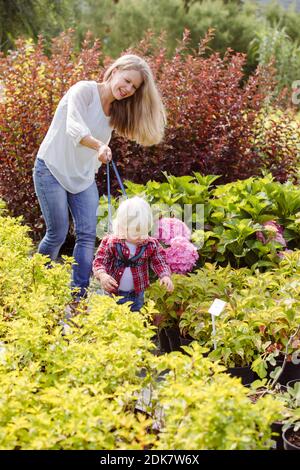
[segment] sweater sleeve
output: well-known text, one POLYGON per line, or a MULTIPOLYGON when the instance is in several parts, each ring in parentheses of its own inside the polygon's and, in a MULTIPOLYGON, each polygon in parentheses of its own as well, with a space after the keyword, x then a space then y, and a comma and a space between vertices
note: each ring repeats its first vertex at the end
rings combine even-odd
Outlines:
POLYGON ((163 248, 157 240, 153 240, 153 250, 152 254, 150 258, 150 265, 151 269, 155 272, 158 277, 161 278, 165 276, 171 276, 171 271, 169 266, 167 263, 165 256, 164 250, 163 248))
POLYGON ((109 236, 105 236, 102 240, 96 253, 93 263, 93 273, 95 274, 96 271, 100 272, 104 272, 110 274, 109 271, 109 267, 111 259, 113 255, 111 248, 109 245, 109 236))
POLYGON ((79 81, 69 89, 68 94, 67 114, 66 123, 66 134, 70 137, 76 147, 82 138, 88 135, 91 135, 91 132, 89 128, 86 123, 86 118, 88 110, 88 107, 91 102, 93 97, 91 89, 88 85, 86 81, 79 81))

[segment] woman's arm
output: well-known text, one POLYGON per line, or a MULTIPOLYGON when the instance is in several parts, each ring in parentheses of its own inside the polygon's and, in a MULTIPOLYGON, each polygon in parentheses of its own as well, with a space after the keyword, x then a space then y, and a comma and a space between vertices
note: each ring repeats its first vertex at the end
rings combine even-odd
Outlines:
POLYGON ((96 150, 98 153, 98 160, 104 163, 111 160, 112 156, 112 153, 110 147, 99 140, 90 135, 87 135, 80 140, 80 144, 92 149, 96 150))
POLYGON ((68 100, 66 124, 66 133, 76 146, 80 144, 95 150, 98 152, 98 159, 103 163, 110 161, 112 156, 110 148, 105 144, 92 136, 89 128, 86 123, 86 120, 88 112, 88 107, 92 99, 92 95, 91 90, 86 81, 79 81, 69 89, 68 96, 68 100))

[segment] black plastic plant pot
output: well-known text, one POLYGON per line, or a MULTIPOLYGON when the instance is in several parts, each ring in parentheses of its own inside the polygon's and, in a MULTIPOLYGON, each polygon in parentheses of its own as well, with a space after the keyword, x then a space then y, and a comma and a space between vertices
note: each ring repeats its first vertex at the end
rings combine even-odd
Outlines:
POLYGON ((166 332, 166 328, 162 328, 158 333, 159 343, 159 348, 162 353, 167 353, 171 352, 170 344, 169 339, 166 332))
MULTIPOLYGON (((294 434, 294 431, 292 427, 290 427, 285 430, 282 435, 283 436, 284 448, 286 450, 296 450, 300 451, 300 446, 296 445, 291 442, 290 441, 291 436, 294 434)), ((300 432, 298 430, 298 435, 300 436, 300 432)), ((299 442, 300 440, 300 438, 299 437, 299 442)))
POLYGON ((291 362, 287 362, 284 370, 281 377, 279 378, 279 382, 284 385, 286 385, 289 381, 297 379, 300 379, 300 364, 294 364, 291 362))
POLYGON ((171 351, 179 351, 181 350, 180 333, 179 328, 175 326, 173 327, 166 328, 166 333, 169 340, 170 348, 171 351))
MULTIPOLYGON (((287 385, 288 382, 293 380, 300 379, 300 364, 294 364, 291 362, 287 362, 283 371, 279 378, 279 383, 283 385, 287 385)), ((281 367, 283 364, 283 360, 278 360, 275 367, 271 367, 268 371, 268 375, 277 367, 281 367)))
POLYGON ((188 336, 189 337, 186 337, 180 336, 180 342, 181 346, 189 346, 194 340, 194 339, 188 336))
POLYGON ((242 384, 244 385, 252 383, 257 378, 255 373, 251 370, 250 366, 245 366, 247 367, 238 367, 228 368, 227 371, 231 376, 241 378, 242 384))
POLYGON ((190 336, 182 337, 178 327, 174 326, 175 327, 169 327, 161 329, 158 334, 159 340, 159 347, 162 352, 168 353, 172 351, 182 351, 181 346, 185 345, 189 345, 193 340, 190 336))
POLYGON ((294 387, 296 383, 299 383, 300 381, 300 379, 294 379, 296 380, 291 380, 287 382, 287 387, 294 387))

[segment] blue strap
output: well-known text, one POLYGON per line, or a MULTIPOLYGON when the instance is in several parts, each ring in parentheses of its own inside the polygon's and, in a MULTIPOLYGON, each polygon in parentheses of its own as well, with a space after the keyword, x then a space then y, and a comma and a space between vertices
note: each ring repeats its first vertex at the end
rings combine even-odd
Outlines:
POLYGON ((127 198, 127 195, 121 179, 118 171, 116 165, 113 160, 111 160, 114 171, 118 181, 119 185, 124 196, 127 198))
POLYGON ((108 233, 111 233, 112 231, 112 218, 111 203, 110 184, 110 175, 109 166, 109 162, 107 162, 107 188, 108 206, 108 233))
MULTIPOLYGON (((107 187, 108 207, 108 233, 112 233, 112 214, 111 201, 110 180, 110 171, 109 162, 107 162, 107 187)), ((113 160, 111 160, 113 168, 123 195, 127 198, 128 198, 117 168, 113 160)))

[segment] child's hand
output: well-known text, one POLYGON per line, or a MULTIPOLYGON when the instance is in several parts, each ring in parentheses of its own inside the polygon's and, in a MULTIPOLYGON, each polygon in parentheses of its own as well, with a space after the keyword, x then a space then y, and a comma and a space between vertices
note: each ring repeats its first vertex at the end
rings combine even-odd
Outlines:
POLYGON ((170 277, 169 276, 165 276, 160 279, 160 285, 164 285, 166 288, 168 292, 172 292, 174 290, 174 286, 172 281, 170 277))
POLYGON ((101 273, 97 273, 96 277, 100 282, 103 289, 108 292, 112 292, 116 290, 118 287, 118 285, 115 279, 111 276, 106 273, 102 272, 101 273))

